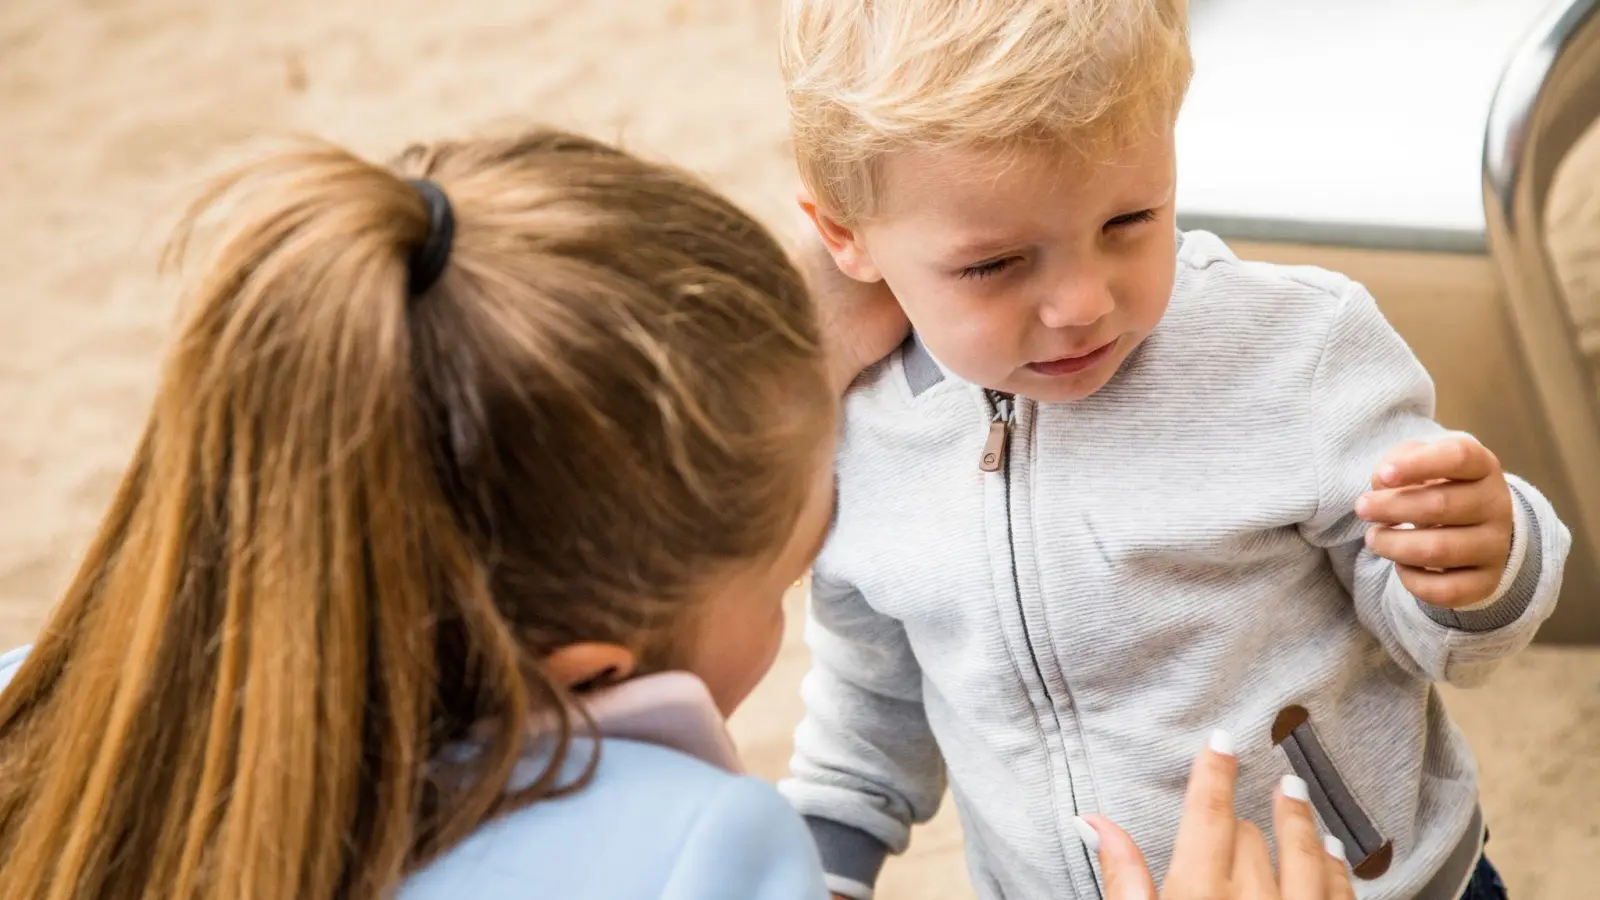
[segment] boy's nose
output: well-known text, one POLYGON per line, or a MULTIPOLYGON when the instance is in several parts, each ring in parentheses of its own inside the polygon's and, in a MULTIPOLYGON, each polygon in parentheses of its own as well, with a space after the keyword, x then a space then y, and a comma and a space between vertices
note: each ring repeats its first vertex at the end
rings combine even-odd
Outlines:
POLYGON ((1090 281, 1078 281, 1063 285, 1051 294, 1040 307, 1039 316, 1042 324, 1049 329, 1081 327, 1093 324, 1111 312, 1116 304, 1107 284, 1098 280, 1090 281))

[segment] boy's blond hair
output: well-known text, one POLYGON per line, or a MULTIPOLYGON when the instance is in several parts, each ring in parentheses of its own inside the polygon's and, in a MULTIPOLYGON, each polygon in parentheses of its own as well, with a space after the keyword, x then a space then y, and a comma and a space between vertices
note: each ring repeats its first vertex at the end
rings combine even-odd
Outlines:
POLYGON ((878 211, 877 163, 885 153, 914 147, 1011 148, 1044 141, 1088 158, 1105 158, 1136 133, 1173 124, 1193 68, 1187 38, 1187 0, 786 0, 782 20, 781 56, 789 103, 795 152, 804 183, 827 212, 848 223, 878 211))

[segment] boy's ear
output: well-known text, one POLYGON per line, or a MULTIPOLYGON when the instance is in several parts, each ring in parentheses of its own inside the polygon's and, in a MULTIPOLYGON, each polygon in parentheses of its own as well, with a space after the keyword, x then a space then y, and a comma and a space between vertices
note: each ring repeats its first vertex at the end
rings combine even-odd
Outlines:
POLYGON ((811 221, 824 247, 832 257, 837 268, 844 274, 855 280, 867 283, 882 282, 882 277, 857 233, 839 222, 818 206, 807 190, 802 187, 797 193, 797 200, 802 210, 811 221))

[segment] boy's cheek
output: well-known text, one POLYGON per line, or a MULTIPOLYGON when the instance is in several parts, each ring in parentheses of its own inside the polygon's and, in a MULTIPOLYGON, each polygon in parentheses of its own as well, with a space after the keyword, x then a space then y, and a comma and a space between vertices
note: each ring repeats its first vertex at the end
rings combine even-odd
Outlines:
POLYGON ((940 291, 938 286, 921 279, 905 277, 898 274, 885 278, 885 282, 896 297, 915 330, 926 338, 951 329, 951 324, 964 314, 958 304, 952 302, 955 298, 950 297, 940 291))
POLYGON ((1020 357, 1033 329, 1039 326, 1032 303, 1007 293, 1001 284, 973 284, 941 271, 915 271, 908 268, 887 271, 886 280, 913 327, 935 358, 964 381, 993 387, 1012 376, 1017 368, 1029 360, 1020 357))
POLYGON ((1130 271, 1119 288, 1114 289, 1117 301, 1118 313, 1123 319, 1123 326, 1127 331, 1144 337, 1158 325, 1168 309, 1175 284, 1175 269, 1169 270, 1157 264, 1158 259, 1141 271, 1136 269, 1130 271))
POLYGON ((1000 387, 1025 360, 1018 360, 1018 341, 1007 336, 1008 330, 997 329, 983 321, 966 321, 943 318, 935 315, 925 325, 917 324, 916 316, 908 316, 933 357, 964 381, 989 387, 1000 387))

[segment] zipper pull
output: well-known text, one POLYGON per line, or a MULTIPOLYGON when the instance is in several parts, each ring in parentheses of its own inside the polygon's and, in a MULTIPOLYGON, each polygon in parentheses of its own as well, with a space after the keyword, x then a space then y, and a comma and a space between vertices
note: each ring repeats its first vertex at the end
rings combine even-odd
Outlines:
POLYGON ((990 422, 988 435, 984 445, 980 463, 980 471, 991 473, 1001 471, 1005 456, 1009 430, 1007 423, 1002 419, 998 418, 990 422))
POLYGON ((992 418, 980 461, 980 471, 991 473, 1001 471, 1005 461, 1009 435, 1009 429, 1013 415, 1012 398, 1007 395, 992 391, 987 393, 992 409, 992 418))

